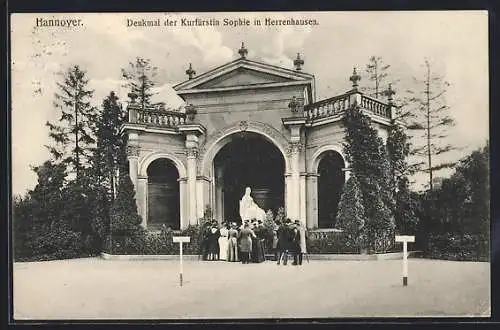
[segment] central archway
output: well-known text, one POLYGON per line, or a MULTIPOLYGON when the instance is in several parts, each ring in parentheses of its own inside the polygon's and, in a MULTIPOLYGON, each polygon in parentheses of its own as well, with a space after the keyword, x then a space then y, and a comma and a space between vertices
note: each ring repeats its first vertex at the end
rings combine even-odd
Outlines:
POLYGON ((243 195, 246 187, 250 187, 252 191, 252 196, 257 204, 267 212, 270 208, 275 214, 279 207, 284 206, 285 184, 284 180, 285 174, 285 160, 280 150, 264 136, 253 132, 242 132, 230 135, 230 141, 221 148, 214 157, 215 205, 214 215, 221 221, 231 221, 240 222, 239 209, 239 201, 243 195))

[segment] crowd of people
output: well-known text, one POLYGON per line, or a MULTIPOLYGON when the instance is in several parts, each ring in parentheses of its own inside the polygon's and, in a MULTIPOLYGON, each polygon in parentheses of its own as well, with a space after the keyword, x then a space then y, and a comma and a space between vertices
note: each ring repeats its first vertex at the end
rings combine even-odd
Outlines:
POLYGON ((209 222, 205 223, 202 234, 201 253, 203 260, 212 261, 224 260, 229 262, 258 263, 265 261, 265 246, 268 246, 268 251, 274 253, 274 258, 278 265, 282 264, 287 265, 289 257, 293 258, 293 265, 302 265, 303 256, 307 253, 306 244, 306 228, 297 220, 293 223, 289 218, 281 223, 274 223, 272 230, 272 239, 269 241, 269 231, 265 229, 261 220, 245 221, 240 226, 236 223, 224 223, 221 225, 216 221, 209 222))

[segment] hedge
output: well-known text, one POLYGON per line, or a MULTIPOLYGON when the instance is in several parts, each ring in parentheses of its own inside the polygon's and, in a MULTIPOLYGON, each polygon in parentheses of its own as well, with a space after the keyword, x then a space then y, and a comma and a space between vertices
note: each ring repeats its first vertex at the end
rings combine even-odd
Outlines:
POLYGON ((427 248, 424 252, 424 257, 438 259, 461 261, 489 261, 490 257, 489 246, 489 237, 482 235, 444 233, 446 234, 433 234, 429 235, 427 248))
MULTIPOLYGON (((200 231, 199 226, 191 226, 186 229, 179 231, 169 231, 164 229, 159 232, 148 232, 143 236, 132 238, 113 237, 107 240, 106 245, 105 252, 112 254, 131 254, 154 255, 159 254, 170 255, 179 253, 179 245, 172 242, 172 236, 190 236, 191 242, 183 246, 183 253, 193 255, 200 254, 201 248, 200 231), (114 244, 111 250, 111 240, 114 244)), ((345 234, 338 232, 312 231, 308 233, 307 243, 308 253, 324 254, 347 253, 359 253, 355 247, 349 246, 345 234)), ((266 253, 273 253, 270 247, 272 244, 265 244, 266 253)))

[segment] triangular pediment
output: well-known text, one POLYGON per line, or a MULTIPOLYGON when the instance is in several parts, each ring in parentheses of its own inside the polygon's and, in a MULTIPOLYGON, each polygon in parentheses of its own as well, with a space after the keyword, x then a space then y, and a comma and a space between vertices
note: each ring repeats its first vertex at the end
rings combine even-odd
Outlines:
POLYGON ((259 84, 278 83, 290 81, 293 81, 293 79, 288 78, 258 71, 245 68, 239 68, 232 71, 210 80, 197 86, 197 88, 213 88, 224 87, 239 86, 259 84))
POLYGON ((277 84, 296 83, 310 83, 314 78, 312 75, 305 73, 249 60, 241 58, 220 67, 214 69, 174 86, 174 89, 180 93, 184 92, 199 90, 226 89, 256 86, 272 86, 277 84))

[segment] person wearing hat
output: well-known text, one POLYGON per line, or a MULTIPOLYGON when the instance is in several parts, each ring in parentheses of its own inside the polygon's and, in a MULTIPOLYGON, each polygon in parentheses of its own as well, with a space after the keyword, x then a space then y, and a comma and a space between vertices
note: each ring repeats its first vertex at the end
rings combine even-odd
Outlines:
POLYGON ((280 265, 281 261, 282 259, 283 261, 283 265, 287 264, 288 257, 288 253, 290 249, 289 229, 289 225, 292 221, 290 219, 286 219, 278 228, 277 233, 278 238, 278 242, 277 247, 279 252, 277 261, 277 265, 280 265))
POLYGON ((265 256, 263 244, 262 231, 261 227, 259 226, 257 221, 254 221, 252 230, 254 231, 255 235, 256 236, 252 238, 252 246, 251 261, 254 263, 260 263, 265 261, 265 256))
POLYGON ((220 237, 218 238, 219 248, 219 260, 227 260, 228 252, 228 225, 225 221, 221 226, 220 231, 220 237))
POLYGON ((241 229, 238 236, 239 236, 240 242, 241 260, 243 264, 247 264, 250 263, 250 255, 252 251, 252 238, 256 238, 255 234, 250 227, 249 223, 245 222, 243 229, 241 229))
POLYGON ((214 220, 211 225, 208 240, 209 252, 208 256, 208 260, 213 261, 219 260, 219 242, 218 242, 220 235, 218 224, 216 220, 214 220))
POLYGON ((272 244, 272 250, 274 254, 275 260, 278 261, 279 259, 278 239, 278 230, 280 226, 280 223, 276 222, 278 223, 274 223, 273 231, 272 244))
POLYGON ((231 262, 235 262, 239 261, 238 250, 238 236, 237 223, 233 222, 230 227, 229 231, 228 232, 228 246, 227 261, 231 262))
POLYGON ((299 220, 295 220, 294 243, 295 248, 294 261, 293 265, 302 265, 303 255, 307 253, 306 244, 306 231, 304 227, 300 222, 299 220))
POLYGON ((203 227, 201 231, 201 242, 200 247, 201 245, 201 250, 202 260, 208 260, 209 252, 209 243, 211 232, 210 234, 211 228, 211 222, 205 222, 203 227))
POLYGON ((299 251, 300 245, 300 238, 298 229, 296 224, 299 220, 295 220, 294 222, 290 221, 289 224, 288 228, 289 246, 289 251, 293 258, 293 265, 297 265, 298 263, 298 254, 301 252, 299 251))

